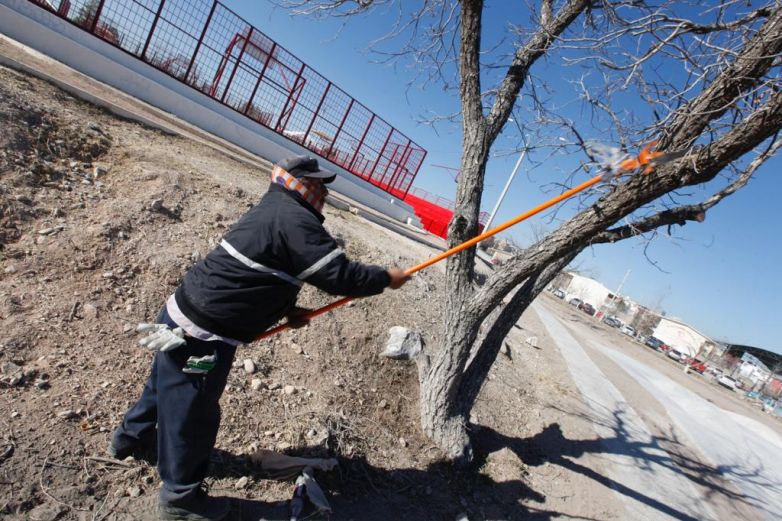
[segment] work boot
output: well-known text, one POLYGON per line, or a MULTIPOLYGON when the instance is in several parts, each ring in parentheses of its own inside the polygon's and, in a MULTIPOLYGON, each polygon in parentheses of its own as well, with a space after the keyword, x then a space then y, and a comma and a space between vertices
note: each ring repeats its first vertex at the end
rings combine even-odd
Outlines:
POLYGON ((161 502, 158 506, 158 514, 160 520, 171 521, 217 521, 227 519, 230 513, 230 502, 228 498, 215 498, 211 497, 201 488, 196 493, 193 498, 185 502, 175 505, 161 502))

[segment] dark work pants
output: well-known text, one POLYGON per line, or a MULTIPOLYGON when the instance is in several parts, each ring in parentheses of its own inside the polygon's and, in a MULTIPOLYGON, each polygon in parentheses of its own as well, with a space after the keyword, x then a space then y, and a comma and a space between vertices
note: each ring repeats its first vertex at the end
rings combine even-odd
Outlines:
MULTIPOLYGON (((223 392, 236 350, 236 346, 216 341, 203 341, 186 336, 187 344, 171 351, 156 353, 150 376, 139 400, 126 414, 121 425, 115 432, 113 442, 116 448, 131 447, 140 443, 157 429, 158 468, 163 484, 160 493, 160 503, 176 505, 187 503, 196 492, 206 475, 220 422, 219 400, 223 392), (217 364, 209 373, 202 375, 184 374, 182 370, 189 356, 201 356, 217 354, 217 364)), ((176 327, 164 308, 157 317, 157 322, 176 327)))

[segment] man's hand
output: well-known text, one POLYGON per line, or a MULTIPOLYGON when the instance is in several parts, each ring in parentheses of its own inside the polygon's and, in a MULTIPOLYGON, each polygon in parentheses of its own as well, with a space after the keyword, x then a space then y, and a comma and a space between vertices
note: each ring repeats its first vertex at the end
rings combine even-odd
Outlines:
POLYGON ((399 268, 395 267, 391 268, 387 271, 391 280, 388 287, 395 290, 401 288, 405 283, 411 279, 411 276, 405 273, 405 271, 399 268))
POLYGON ((295 307, 287 314, 287 325, 291 328, 297 329, 309 325, 310 319, 303 317, 312 310, 304 308, 299 307, 295 307))

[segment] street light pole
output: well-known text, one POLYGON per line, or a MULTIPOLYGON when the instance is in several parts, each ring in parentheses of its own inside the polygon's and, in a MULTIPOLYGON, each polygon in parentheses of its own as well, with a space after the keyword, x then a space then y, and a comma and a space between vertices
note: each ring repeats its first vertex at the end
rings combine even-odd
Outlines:
MULTIPOLYGON (((612 308, 617 297, 620 293, 623 286, 631 271, 631 269, 628 269, 622 279, 617 289, 614 293, 608 304, 601 306, 600 311, 602 311, 604 307, 607 312, 612 308)), ((598 315, 598 313, 595 314, 598 315)))
POLYGON ((491 225, 502 202, 527 152, 528 147, 526 145, 520 155, 505 185, 501 194, 492 211, 488 220, 484 226, 484 229, 490 229, 491 225))

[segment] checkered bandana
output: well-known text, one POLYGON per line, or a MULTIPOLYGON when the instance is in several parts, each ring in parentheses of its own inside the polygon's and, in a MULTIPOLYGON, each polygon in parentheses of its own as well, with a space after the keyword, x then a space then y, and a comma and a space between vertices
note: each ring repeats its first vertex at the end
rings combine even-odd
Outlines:
POLYGON ((321 214, 328 191, 319 181, 311 180, 305 177, 297 178, 278 166, 276 166, 272 169, 271 178, 272 182, 281 185, 286 189, 296 193, 317 211, 321 214))

